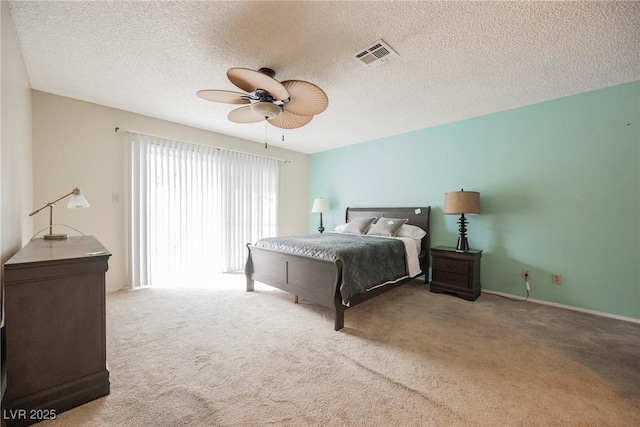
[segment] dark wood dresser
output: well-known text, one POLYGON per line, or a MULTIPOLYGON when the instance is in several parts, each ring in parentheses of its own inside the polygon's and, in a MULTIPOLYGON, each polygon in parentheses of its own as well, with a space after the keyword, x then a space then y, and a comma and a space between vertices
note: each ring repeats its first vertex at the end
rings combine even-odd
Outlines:
POLYGON ((94 236, 83 236, 60 240, 33 239, 4 264, 6 359, 7 387, 2 407, 3 419, 8 425, 28 425, 47 419, 55 418, 57 414, 107 394, 110 390, 109 375, 106 363, 105 278, 110 254, 94 236))
POLYGON ((450 247, 435 247, 430 249, 433 260, 432 269, 432 279, 430 283, 430 292, 446 292, 454 294, 462 298, 472 301, 476 300, 479 296, 481 292, 480 277, 480 263, 482 252, 481 250, 469 250, 464 252, 458 251, 454 248, 450 247))

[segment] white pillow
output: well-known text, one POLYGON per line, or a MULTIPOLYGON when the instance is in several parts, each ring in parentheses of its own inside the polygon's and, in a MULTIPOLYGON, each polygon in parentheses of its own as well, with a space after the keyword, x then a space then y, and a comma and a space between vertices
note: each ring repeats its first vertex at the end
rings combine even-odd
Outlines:
POLYGON ((348 223, 344 223, 339 225, 334 228, 334 231, 339 232, 344 232, 345 229, 348 225, 348 223))
POLYGON ((407 224, 403 224, 399 230, 396 236, 399 237, 409 237, 415 239, 422 239, 426 234, 425 230, 419 227, 407 224))

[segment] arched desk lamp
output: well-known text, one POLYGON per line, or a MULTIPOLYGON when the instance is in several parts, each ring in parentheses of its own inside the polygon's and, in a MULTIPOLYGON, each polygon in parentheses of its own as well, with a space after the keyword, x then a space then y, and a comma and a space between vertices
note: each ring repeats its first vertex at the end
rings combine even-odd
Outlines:
POLYGON ((74 188, 72 191, 36 210, 28 215, 32 216, 44 209, 48 207, 50 209, 49 222, 49 234, 42 236, 46 240, 64 240, 69 238, 68 234, 52 234, 53 220, 53 208, 57 202, 71 195, 71 197, 66 207, 70 209, 88 208, 90 205, 84 196, 80 192, 79 188, 74 188))

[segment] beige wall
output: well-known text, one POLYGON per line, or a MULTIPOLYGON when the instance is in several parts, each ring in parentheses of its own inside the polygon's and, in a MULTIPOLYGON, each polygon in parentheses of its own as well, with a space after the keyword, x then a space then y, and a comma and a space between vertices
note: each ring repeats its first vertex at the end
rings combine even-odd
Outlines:
MULTIPOLYGON (((307 233, 309 216, 309 155, 272 147, 265 151, 263 144, 235 138, 98 105, 33 90, 33 195, 34 209, 39 207, 78 186, 91 205, 91 209, 68 210, 62 202, 55 212, 55 222, 70 225, 88 235, 95 235, 113 254, 107 276, 107 288, 112 291, 126 285, 127 217, 127 184, 126 150, 128 143, 128 133, 122 130, 130 129, 159 136, 289 160, 281 166, 281 202, 279 208, 279 235, 307 233), (121 132, 114 132, 117 126, 121 132)), ((38 231, 48 224, 48 215, 43 211, 34 218, 34 230, 38 231)))
POLYGON ((19 250, 32 236, 32 221, 28 215, 31 211, 32 201, 32 131, 31 90, 26 70, 11 19, 7 2, 3 1, 0 3, 1 25, 1 63, 0 72, 1 76, 0 107, 0 154, 1 204, 0 215, 1 229, 0 233, 1 251, 1 259, 3 263, 19 250))

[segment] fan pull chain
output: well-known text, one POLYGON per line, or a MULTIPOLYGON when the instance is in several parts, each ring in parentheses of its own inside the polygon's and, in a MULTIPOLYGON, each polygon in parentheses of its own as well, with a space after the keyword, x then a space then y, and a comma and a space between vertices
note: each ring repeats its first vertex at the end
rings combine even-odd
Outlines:
POLYGON ((282 140, 283 144, 285 142, 284 129, 283 127, 282 134, 282 140))
POLYGON ((268 148, 267 143, 267 132, 268 124, 267 119, 269 118, 265 116, 265 147, 263 148, 267 149, 268 148))

